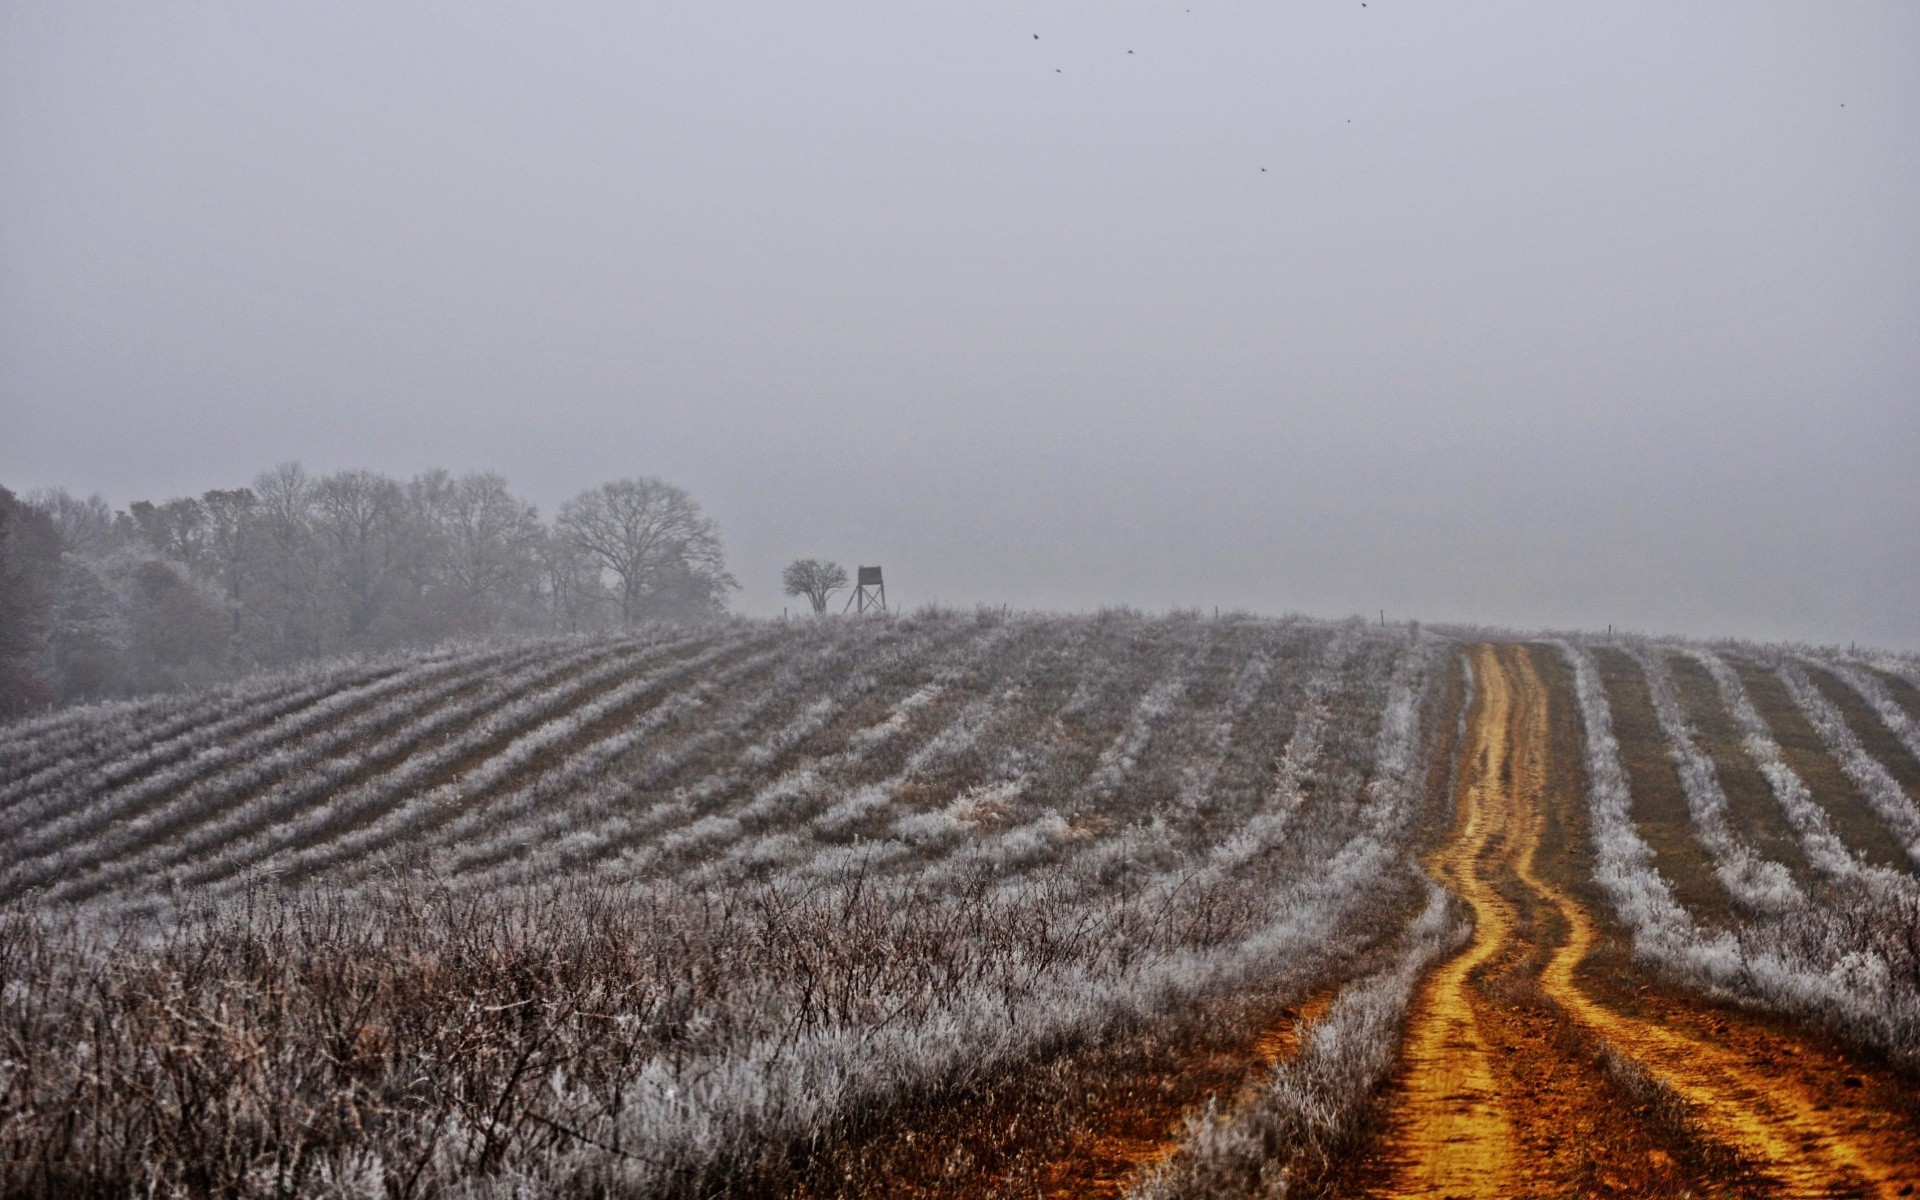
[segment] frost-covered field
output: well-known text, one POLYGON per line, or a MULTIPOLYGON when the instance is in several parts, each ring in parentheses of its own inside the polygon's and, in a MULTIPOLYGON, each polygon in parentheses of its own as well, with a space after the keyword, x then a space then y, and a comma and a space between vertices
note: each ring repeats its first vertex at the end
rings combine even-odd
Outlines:
POLYGON ((1571 668, 1583 725, 1597 879, 1641 957, 1690 988, 1812 1020, 1834 1033, 1912 1067, 1920 1060, 1920 807, 1888 769, 1903 751, 1920 763, 1920 744, 1911 715, 1888 692, 1919 677, 1911 660, 1800 653, 1767 646, 1566 642, 1558 646, 1571 668), (1729 903, 1729 912, 1709 915, 1683 907, 1634 819, 1635 782, 1623 766, 1610 697, 1596 665, 1596 646, 1631 659, 1643 682, 1690 819, 1694 847, 1729 903), (1701 749, 1699 721, 1724 721, 1765 786, 1757 800, 1762 818, 1777 813, 1792 832, 1779 859, 1761 856, 1751 835, 1729 820, 1729 797, 1714 759, 1701 749), (1788 760, 1774 726, 1799 721, 1817 735, 1819 756, 1838 766, 1846 784, 1816 792, 1788 760), (1712 691, 1687 712, 1678 694, 1673 670, 1694 663, 1712 680, 1712 691), (1748 680, 1779 689, 1790 701, 1770 724, 1756 708, 1748 680), (1884 763, 1861 745, 1876 723, 1892 739, 1884 763), (1858 719, 1849 723, 1834 698, 1861 705, 1858 719), (1836 817, 1851 822, 1852 844, 1835 832, 1836 817))
POLYGON ((1310 1103, 1328 1137, 1391 1066, 1395 1032, 1420 966, 1459 935, 1458 922, 1411 852, 1445 802, 1428 780, 1459 658, 1449 641, 1402 627, 1114 614, 1069 618, 932 615, 890 620, 726 624, 454 649, 302 670, 204 695, 84 708, 0 730, 0 1038, 0 1171, 12 1191, 76 1194, 715 1195, 820 1183, 813 1165, 915 1104, 1180 1015, 1211 997, 1256 984, 1290 996, 1353 980, 1330 1022, 1372 1049, 1310 1103))
MULTIPOLYGON (((653 1196, 1030 1195, 1100 1089, 1123 1098, 1232 1042, 1246 1063, 1216 1106, 1158 1111, 1166 1144, 1121 1153, 1136 1200, 1337 1193, 1388 1139, 1403 1037, 1430 969, 1467 938, 1467 917, 1419 864, 1448 832, 1470 723, 1486 746, 1489 718, 1461 643, 1416 628, 1112 612, 1084 618, 931 613, 906 618, 664 626, 613 636, 468 645, 309 667, 201 694, 71 709, 0 731, 0 1195, 653 1196), (1247 1029, 1308 1000, 1317 1015, 1284 1057, 1252 1058, 1247 1029), (1055 1112, 994 1108, 1003 1096, 1050 1096, 1055 1112), (1162 1053, 1099 1077, 1102 1052, 1162 1053), (995 1161, 1038 1155, 1020 1186, 995 1161)), ((1642 970, 1718 1005, 1785 1013, 1910 1076, 1920 1057, 1920 673, 1912 659, 1736 645, 1569 638, 1533 646, 1567 723, 1543 752, 1564 766, 1537 809, 1580 812, 1581 842, 1555 850, 1642 970)), ((1553 947, 1499 949, 1517 972, 1553 947)), ((1484 789, 1510 772, 1491 760, 1472 767, 1484 789)))

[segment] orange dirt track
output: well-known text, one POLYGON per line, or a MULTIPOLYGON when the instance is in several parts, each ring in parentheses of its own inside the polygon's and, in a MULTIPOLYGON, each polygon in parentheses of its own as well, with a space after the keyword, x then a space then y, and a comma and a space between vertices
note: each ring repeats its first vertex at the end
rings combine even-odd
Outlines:
POLYGON ((1553 740, 1549 690, 1527 646, 1482 646, 1473 651, 1477 693, 1463 754, 1459 808, 1452 835, 1429 859, 1429 869, 1471 908, 1476 924, 1471 944, 1427 979, 1411 1015, 1404 1059, 1389 1110, 1384 1155, 1371 1194, 1401 1197, 1508 1197, 1542 1195, 1912 1196, 1920 1186, 1920 1138, 1910 1101, 1912 1081, 1849 1055, 1821 1037, 1642 980, 1622 987, 1619 977, 1632 975, 1617 938, 1566 883, 1570 836, 1542 851, 1550 804, 1569 802, 1565 771, 1556 778, 1550 756, 1571 751, 1553 740), (1630 1094, 1622 1074, 1649 1079, 1655 1099, 1630 1094), (1602 950, 1616 963, 1610 976, 1594 966, 1602 950))

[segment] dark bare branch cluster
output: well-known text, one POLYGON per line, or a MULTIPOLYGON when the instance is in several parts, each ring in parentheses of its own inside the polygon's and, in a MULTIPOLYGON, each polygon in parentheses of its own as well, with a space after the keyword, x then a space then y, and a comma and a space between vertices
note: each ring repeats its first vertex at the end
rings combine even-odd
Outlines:
POLYGON ((592 562, 615 578, 621 624, 630 626, 646 618, 712 615, 723 611, 725 593, 739 586, 727 572, 716 526, 684 490, 651 477, 611 482, 581 494, 562 507, 557 524, 560 532, 592 562))
POLYGON ((825 613, 829 599, 834 592, 843 590, 850 584, 846 569, 838 564, 812 559, 801 559, 791 563, 784 569, 782 577, 784 594, 791 597, 807 597, 816 616, 825 613))

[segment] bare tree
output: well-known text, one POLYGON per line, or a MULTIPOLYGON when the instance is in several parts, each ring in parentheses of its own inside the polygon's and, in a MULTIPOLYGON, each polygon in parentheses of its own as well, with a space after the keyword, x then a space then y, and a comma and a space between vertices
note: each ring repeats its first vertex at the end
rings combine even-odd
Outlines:
POLYGON ((578 495, 562 506, 557 522, 560 532, 602 569, 616 578, 622 624, 631 624, 650 616, 687 617, 722 612, 725 593, 739 585, 724 569, 724 558, 717 528, 684 490, 653 477, 609 482, 578 495))
POLYGON ((329 567, 323 582, 333 601, 329 618, 340 626, 347 642, 354 645, 369 635, 388 606, 397 566, 404 496, 401 488, 393 480, 366 470, 344 470, 321 479, 312 487, 308 523, 319 534, 329 567))
POLYGON ((494 473, 470 473, 457 478, 439 469, 420 473, 407 487, 411 517, 406 565, 427 627, 440 636, 452 631, 479 632, 528 623, 542 606, 542 566, 536 544, 544 533, 535 506, 512 495, 506 478, 494 473))
POLYGON ((541 526, 532 548, 538 567, 546 619, 551 629, 571 632, 597 627, 609 600, 598 564, 565 535, 541 526))
POLYGON ((686 619, 723 613, 726 593, 739 585, 726 570, 717 528, 685 491, 653 478, 616 481, 578 495, 550 525, 497 474, 426 471, 407 482, 357 469, 316 478, 289 462, 260 475, 251 487, 134 504, 117 513, 103 499, 47 490, 23 501, 0 492, 0 711, 17 712, 50 703, 192 686, 249 666, 281 665, 317 655, 500 632, 597 629, 655 618, 686 619))
POLYGON ((848 586, 849 576, 840 564, 810 559, 800 559, 790 564, 783 570, 784 593, 789 596, 804 596, 808 598, 816 615, 825 613, 830 594, 848 586))
POLYGON ((10 491, 0 486, 0 718, 20 714, 51 700, 54 694, 44 676, 44 657, 61 550, 56 526, 47 514, 18 500, 10 491))

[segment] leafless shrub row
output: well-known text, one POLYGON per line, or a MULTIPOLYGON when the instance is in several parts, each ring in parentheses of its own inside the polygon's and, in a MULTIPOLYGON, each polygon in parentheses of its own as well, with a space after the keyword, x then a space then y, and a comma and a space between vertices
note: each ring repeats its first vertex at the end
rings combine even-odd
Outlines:
MULTIPOLYGON (((1730 929, 1706 929, 1676 901, 1632 819, 1629 784, 1613 731, 1608 699, 1590 654, 1580 644, 1560 643, 1572 669, 1586 733, 1586 764, 1597 881, 1612 900, 1616 914, 1632 933, 1637 954, 1680 982, 1713 994, 1801 1016, 1908 1065, 1920 1063, 1920 889, 1911 877, 1863 866, 1833 835, 1728 668, 1705 651, 1695 651, 1713 672, 1749 750, 1799 835, 1810 862, 1826 876, 1821 888, 1795 898, 1776 893, 1730 929)), ((1698 753, 1684 742, 1685 727, 1662 716, 1677 762, 1698 753)), ((1718 836, 1699 819, 1710 802, 1693 806, 1703 846, 1714 847, 1718 836)), ((1682 771, 1683 783, 1690 789, 1714 786, 1704 772, 1682 771)), ((1829 745, 1842 752, 1852 734, 1826 728, 1829 745)), ((1790 684, 1798 668, 1788 660, 1779 669, 1790 684)), ((1806 698, 1796 697, 1810 718, 1819 712, 1806 698)))
MULTIPOLYGON (((757 1195, 803 1179, 825 1153, 959 1087, 1168 1019, 1203 997, 1257 980, 1299 990, 1341 977, 1396 940, 1420 893, 1406 867, 1432 719, 1435 640, 1361 626, 1114 614, 1072 619, 939 615, 864 624, 725 625, 597 647, 568 643, 440 673, 284 733, 270 771, 220 759, 152 786, 136 806, 123 800, 148 774, 121 775, 30 829, 44 863, 53 829, 98 803, 167 816, 122 835, 117 817, 80 818, 85 849, 0 920, 0 1178, 13 1195, 757 1195)), ((1392 1024, 1356 1019, 1337 1052, 1392 1056, 1392 1024)), ((233 734, 258 737, 301 706, 233 734)))

